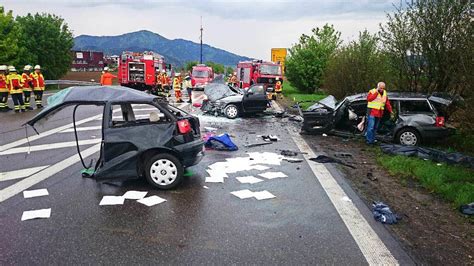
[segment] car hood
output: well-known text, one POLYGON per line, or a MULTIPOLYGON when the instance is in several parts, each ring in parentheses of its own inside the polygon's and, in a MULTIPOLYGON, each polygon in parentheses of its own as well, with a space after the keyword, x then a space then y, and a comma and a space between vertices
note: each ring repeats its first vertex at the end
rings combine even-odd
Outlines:
POLYGON ((204 92, 208 99, 212 102, 232 96, 238 95, 242 94, 238 91, 234 89, 232 89, 228 86, 224 84, 214 83, 209 83, 204 90, 204 92))
POLYGON ((331 95, 330 95, 307 108, 307 111, 312 111, 325 107, 332 109, 330 110, 335 110, 336 108, 337 101, 335 97, 331 95))
POLYGON ((242 102, 244 96, 241 94, 238 94, 230 96, 217 100, 216 103, 233 103, 242 102))

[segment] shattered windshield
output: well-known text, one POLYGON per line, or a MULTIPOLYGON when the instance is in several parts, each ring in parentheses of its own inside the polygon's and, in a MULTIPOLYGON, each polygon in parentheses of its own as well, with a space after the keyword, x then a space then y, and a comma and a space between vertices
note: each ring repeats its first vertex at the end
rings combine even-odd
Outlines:
POLYGON ((204 92, 210 101, 213 102, 230 96, 237 95, 237 93, 236 92, 231 90, 227 85, 223 84, 216 83, 212 83, 205 87, 204 92))
POLYGON ((260 65, 260 72, 261 74, 276 75, 281 75, 281 69, 279 65, 260 65))
POLYGON ((327 107, 333 110, 335 110, 336 109, 337 101, 335 97, 331 95, 329 95, 329 96, 325 98, 310 106, 307 110, 308 111, 312 111, 323 107, 327 107))
POLYGON ((193 70, 192 75, 195 78, 207 78, 209 76, 208 71, 204 70, 193 70))

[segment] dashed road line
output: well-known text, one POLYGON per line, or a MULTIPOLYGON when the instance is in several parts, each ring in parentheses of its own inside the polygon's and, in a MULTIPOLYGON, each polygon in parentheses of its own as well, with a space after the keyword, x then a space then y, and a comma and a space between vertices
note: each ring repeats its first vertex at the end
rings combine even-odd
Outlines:
MULTIPOLYGON (((83 131, 102 130, 102 126, 91 126, 89 127, 77 127, 76 129, 78 132, 83 131)), ((59 132, 60 133, 67 133, 74 132, 74 128, 70 128, 59 132)))
POLYGON ((43 166, 28 168, 17 170, 6 172, 0 173, 0 181, 4 181, 18 179, 24 178, 36 173, 50 166, 48 165, 44 166, 43 166))
MULTIPOLYGON (((1 152, 0 151, 0 155, 8 155, 21 153, 25 153, 39 151, 55 149, 68 147, 72 147, 76 146, 76 141, 69 141, 67 142, 62 142, 46 144, 36 145, 28 147, 22 147, 14 148, 1 152)), ((78 143, 80 146, 84 145, 88 145, 100 143, 103 139, 90 139, 86 140, 79 140, 78 143)))

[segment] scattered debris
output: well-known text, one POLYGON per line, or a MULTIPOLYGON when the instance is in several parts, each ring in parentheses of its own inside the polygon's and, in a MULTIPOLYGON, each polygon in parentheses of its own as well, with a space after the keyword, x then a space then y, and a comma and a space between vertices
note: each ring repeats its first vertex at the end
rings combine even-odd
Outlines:
POLYGON ((126 199, 122 196, 104 196, 100 202, 99 204, 100 206, 111 205, 123 205, 125 200, 126 199))
POLYGON ((378 178, 374 176, 372 172, 368 172, 367 174, 367 178, 372 181, 377 181, 378 179, 378 178))
POLYGON ((186 169, 184 174, 182 175, 185 177, 191 177, 195 174, 191 171, 192 170, 186 169))
POLYGON ((284 156, 296 156, 300 154, 308 154, 305 152, 296 151, 288 150, 281 150, 281 153, 280 154, 284 156))
POLYGON ((152 196, 138 200, 137 202, 138 202, 145 205, 149 207, 162 203, 167 201, 167 200, 162 198, 155 195, 156 196, 152 196))
POLYGON ((255 143, 249 144, 244 145, 244 146, 249 148, 254 147, 266 145, 272 144, 272 142, 263 142, 259 143, 255 143))
POLYGON ((391 211, 389 206, 382 202, 374 202, 373 205, 373 210, 374 219, 382 223, 389 224, 396 224, 401 218, 396 214, 391 211))
POLYGON ((241 177, 236 177, 237 180, 241 183, 245 183, 252 184, 261 182, 264 180, 255 177, 253 176, 245 176, 241 177))
POLYGON ((209 187, 205 186, 202 187, 205 189, 209 189, 209 187))
POLYGON ((24 211, 21 218, 21 221, 29 220, 34 219, 41 219, 50 218, 51 214, 51 208, 47 208, 49 209, 43 209, 27 211, 24 211))
POLYGON ((263 137, 262 135, 262 139, 265 141, 270 142, 270 141, 275 142, 279 140, 280 139, 276 136, 272 135, 264 135, 263 137))
POLYGON ((205 147, 208 148, 216 150, 229 151, 234 151, 238 150, 238 148, 232 141, 230 137, 227 133, 216 136, 212 136, 208 138, 205 144, 205 147))
POLYGON ((266 166, 260 165, 253 165, 252 167, 251 165, 251 170, 255 170, 264 171, 269 169, 271 168, 266 166))
POLYGON ((204 130, 208 132, 214 132, 218 130, 217 128, 209 127, 204 127, 204 130))
POLYGON ((328 135, 324 133, 322 135, 323 137, 327 137, 328 135))
POLYGON ((351 158, 354 156, 350 153, 344 152, 338 152, 334 153, 335 157, 344 158, 351 158))
POLYGON ((124 199, 137 200, 144 198, 147 194, 149 192, 143 191, 128 191, 122 196, 124 199))
POLYGON ((247 189, 243 190, 230 192, 233 194, 233 195, 241 199, 245 199, 254 197, 255 198, 258 200, 261 200, 275 198, 276 196, 266 190, 262 191, 253 192, 247 189))
POLYGON ((460 212, 466 215, 472 216, 473 214, 474 216, 474 202, 471 203, 466 205, 461 205, 460 208, 460 212))
POLYGON ((253 192, 247 189, 243 190, 230 192, 235 196, 238 197, 241 199, 245 199, 250 198, 254 196, 253 192))
POLYGON ((194 104, 193 102, 193 107, 201 108, 202 107, 202 103, 195 102, 194 104))
POLYGON ((287 177, 287 175, 281 172, 266 172, 258 175, 260 176, 267 179, 283 178, 287 177))
POLYGON ((349 197, 345 196, 344 197, 343 196, 341 200, 344 201, 348 202, 352 202, 352 201, 349 197))
POLYGON ((258 200, 261 200, 275 198, 276 196, 266 190, 262 191, 256 192, 253 193, 255 198, 258 200))
POLYGON ((31 198, 36 197, 45 196, 49 195, 48 190, 46 189, 36 189, 38 190, 23 191, 23 194, 24 198, 31 198))
POLYGON ((215 177, 211 176, 210 177, 206 177, 205 182, 208 183, 224 183, 224 178, 219 176, 215 177))
POLYGON ((303 159, 293 158, 288 158, 286 157, 282 159, 285 161, 287 161, 291 163, 298 163, 303 162, 303 159))
POLYGON ((300 115, 296 115, 294 116, 290 116, 289 119, 291 121, 299 122, 303 122, 304 121, 303 117, 299 116, 300 115))
POLYGON ((337 163, 354 169, 357 168, 353 166, 342 161, 338 159, 323 155, 320 155, 315 158, 310 158, 309 160, 319 163, 337 163))

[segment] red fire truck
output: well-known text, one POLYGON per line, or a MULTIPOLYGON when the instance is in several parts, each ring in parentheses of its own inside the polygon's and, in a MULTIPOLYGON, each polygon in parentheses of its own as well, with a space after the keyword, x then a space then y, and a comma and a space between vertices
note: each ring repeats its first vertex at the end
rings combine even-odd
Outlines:
POLYGON ((207 66, 203 64, 199 64, 197 65, 192 67, 192 75, 191 73, 192 79, 192 84, 194 89, 197 90, 201 89, 203 90, 207 84, 213 81, 214 77, 214 73, 212 67, 207 66))
POLYGON ((239 62, 237 66, 237 78, 239 82, 241 88, 247 88, 254 84, 258 83, 272 85, 276 83, 276 79, 279 78, 280 81, 283 82, 282 76, 281 65, 276 63, 271 62, 267 62, 260 60, 249 61, 239 62))
POLYGON ((118 80, 121 85, 139 90, 151 90, 156 84, 156 77, 159 72, 163 70, 168 70, 165 61, 163 56, 153 52, 147 52, 139 53, 127 51, 123 52, 118 65, 118 80))

